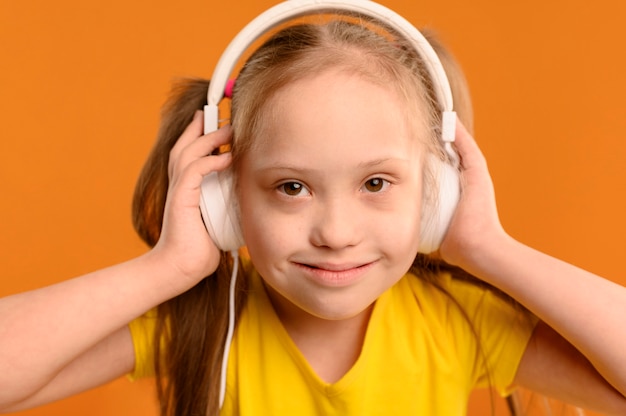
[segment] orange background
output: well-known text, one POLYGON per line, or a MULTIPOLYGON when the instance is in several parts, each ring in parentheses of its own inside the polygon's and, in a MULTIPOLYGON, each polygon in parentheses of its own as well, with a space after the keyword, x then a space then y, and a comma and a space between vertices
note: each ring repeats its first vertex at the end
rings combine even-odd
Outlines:
MULTIPOLYGON (((98 0, 0 1, 0 172, 2 196, 0 207, 0 296, 57 282, 132 257, 144 251, 130 224, 130 200, 135 179, 155 136, 160 108, 173 79, 183 76, 209 76, 219 55, 237 30, 276 0, 219 1, 203 0, 159 1, 98 0)), ((496 187, 502 222, 511 234, 530 245, 626 285, 622 272, 626 176, 622 174, 626 156, 625 132, 626 62, 624 56, 626 2, 619 0, 569 0, 510 2, 451 0, 381 0, 417 25, 435 28, 463 65, 473 93, 476 116, 476 135, 488 159, 496 187)), ((31 415, 155 415, 150 383, 119 382, 24 414, 31 415)), ((474 415, 487 414, 485 399, 474 403, 474 415)))

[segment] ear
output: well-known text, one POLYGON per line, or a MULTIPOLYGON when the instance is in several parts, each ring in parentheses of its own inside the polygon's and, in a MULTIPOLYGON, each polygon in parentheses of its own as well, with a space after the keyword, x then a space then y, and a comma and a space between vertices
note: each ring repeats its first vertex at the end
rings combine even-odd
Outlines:
POLYGON ((422 200, 420 241, 418 251, 421 253, 428 254, 438 250, 445 236, 460 198, 460 177, 458 169, 432 154, 427 154, 424 168, 425 176, 422 200))

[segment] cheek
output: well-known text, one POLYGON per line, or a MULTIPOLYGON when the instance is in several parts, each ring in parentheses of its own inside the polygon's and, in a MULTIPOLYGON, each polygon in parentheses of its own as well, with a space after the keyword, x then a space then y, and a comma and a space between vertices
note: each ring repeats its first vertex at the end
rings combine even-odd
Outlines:
POLYGON ((419 204, 415 204, 406 208, 403 214, 399 214, 398 217, 402 217, 402 221, 398 222, 395 232, 395 245, 399 246, 401 252, 416 255, 420 240, 420 209, 419 204))
POLYGON ((292 237, 297 231, 277 217, 276 213, 268 208, 262 192, 253 187, 241 186, 239 195, 240 213, 240 222, 244 239, 251 256, 258 258, 264 258, 275 257, 280 254, 285 252, 286 248, 290 246, 293 241, 292 237))
POLYGON ((397 202, 398 208, 391 220, 391 224, 388 225, 388 234, 389 246, 393 248, 397 254, 408 258, 412 262, 418 250, 420 241, 421 221, 421 187, 417 185, 413 187, 411 192, 407 192, 401 200, 397 202))

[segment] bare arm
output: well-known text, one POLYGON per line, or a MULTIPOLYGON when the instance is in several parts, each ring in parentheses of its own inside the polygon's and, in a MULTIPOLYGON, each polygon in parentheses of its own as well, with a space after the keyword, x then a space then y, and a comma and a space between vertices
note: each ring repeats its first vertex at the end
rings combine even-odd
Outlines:
POLYGON ((198 113, 171 151, 169 168, 170 182, 161 239, 151 251, 135 259, 48 287, 7 297, 0 300, 0 411, 64 397, 77 391, 66 380, 73 378, 81 383, 73 385, 79 390, 98 385, 131 369, 135 362, 126 324, 155 306, 183 292, 214 271, 220 259, 219 251, 211 241, 203 225, 198 207, 200 182, 203 176, 212 171, 224 169, 231 161, 228 155, 210 156, 213 150, 230 140, 230 129, 224 129, 202 136, 202 113, 198 113), (89 371, 109 367, 105 370, 89 371))
MULTIPOLYGON (((528 247, 510 237, 502 228, 498 218, 493 189, 485 161, 476 144, 463 127, 457 129, 457 147, 463 160, 464 196, 440 252, 444 259, 463 268, 469 272, 504 291, 523 304, 578 350, 578 356, 566 348, 550 351, 542 340, 546 333, 540 331, 535 334, 536 344, 531 343, 520 369, 520 379, 548 394, 556 394, 562 386, 555 384, 551 390, 549 378, 538 384, 530 380, 530 373, 543 378, 545 373, 526 372, 525 364, 539 362, 537 356, 544 354, 562 365, 566 363, 573 371, 580 366, 587 366, 586 359, 599 375, 597 387, 611 390, 624 407, 626 390, 626 355, 622 352, 626 341, 624 322, 626 314, 626 288, 528 247)), ((585 394, 585 383, 580 383, 577 391, 568 391, 567 395, 585 394)))
MULTIPOLYGON (((159 303, 176 294, 176 289, 158 281, 165 282, 165 270, 161 267, 161 276, 157 275, 159 267, 148 255, 122 264, 48 287, 4 298, 0 302, 0 396, 1 408, 24 400, 44 389, 81 355, 103 343, 113 334, 117 332, 133 319, 159 303)), ((124 342, 118 341, 114 346, 125 349, 124 342)), ((103 368, 111 364, 103 360, 100 364, 103 368)))
POLYGON ((59 372, 53 379, 37 392, 25 399, 2 409, 2 413, 9 413, 28 409, 52 402, 87 390, 106 383, 132 371, 135 359, 130 334, 128 327, 124 327, 106 338, 76 358, 59 372))
POLYGON ((544 323, 540 322, 533 335, 520 363, 515 379, 513 384, 518 385, 570 404, 607 415, 626 415, 626 402, 623 395, 610 385, 586 358, 575 347, 544 323))
POLYGON ((490 283, 504 290, 523 304, 577 348, 593 365, 606 380, 623 395, 626 391, 626 357, 623 349, 626 344, 626 330, 624 326, 624 317, 626 317, 626 289, 621 286, 529 248, 509 238, 508 240, 499 242, 492 255, 485 258, 488 267, 476 267, 471 271, 490 283))

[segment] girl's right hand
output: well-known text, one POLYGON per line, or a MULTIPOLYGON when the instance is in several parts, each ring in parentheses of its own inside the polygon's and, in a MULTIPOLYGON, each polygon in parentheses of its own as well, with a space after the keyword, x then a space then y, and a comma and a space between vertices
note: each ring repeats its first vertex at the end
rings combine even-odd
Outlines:
POLYGON ((230 143, 232 133, 231 126, 226 126, 214 132, 203 135, 203 111, 197 111, 192 121, 171 150, 168 167, 169 185, 164 214, 163 225, 160 238, 151 253, 160 257, 160 261, 165 261, 168 266, 172 266, 177 275, 184 280, 178 282, 190 288, 203 278, 215 271, 219 263, 221 253, 210 237, 203 223, 199 207, 201 182, 204 176, 215 171, 220 171, 230 166, 231 156, 230 152, 217 155, 212 153, 221 146, 230 143))

